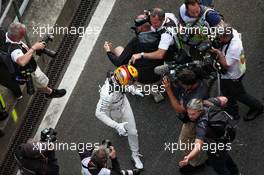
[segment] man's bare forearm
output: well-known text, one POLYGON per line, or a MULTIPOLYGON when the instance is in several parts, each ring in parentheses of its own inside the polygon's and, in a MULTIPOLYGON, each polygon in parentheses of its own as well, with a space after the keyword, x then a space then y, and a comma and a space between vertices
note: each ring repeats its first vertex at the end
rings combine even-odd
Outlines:
POLYGON ((152 59, 159 60, 163 59, 166 52, 166 51, 167 50, 159 49, 156 51, 148 53, 144 53, 144 58, 148 59, 152 59))
POLYGON ((168 90, 167 93, 171 104, 175 111, 175 112, 179 113, 183 113, 186 112, 186 111, 179 102, 174 95, 172 90, 168 90))
POLYGON ((29 49, 27 53, 26 53, 22 56, 18 58, 16 62, 18 62, 16 63, 23 67, 24 66, 30 61, 32 57, 35 50, 31 48, 32 49, 29 49))

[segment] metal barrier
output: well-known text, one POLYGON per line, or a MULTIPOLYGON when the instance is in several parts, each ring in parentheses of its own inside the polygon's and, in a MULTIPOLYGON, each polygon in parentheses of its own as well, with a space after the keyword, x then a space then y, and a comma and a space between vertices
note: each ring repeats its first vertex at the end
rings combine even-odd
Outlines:
MULTIPOLYGON (((0 18, 0 25, 1 27, 3 23, 5 18, 6 18, 6 17, 8 13, 12 7, 13 2, 15 2, 15 0, 10 0, 7 5, 3 13, 0 18)), ((19 12, 22 16, 29 2, 29 0, 23 0, 23 1, 19 9, 19 12)), ((0 0, 0 9, 1 11, 2 1, 2 0, 0 0)), ((16 17, 15 20, 18 20, 16 17)))

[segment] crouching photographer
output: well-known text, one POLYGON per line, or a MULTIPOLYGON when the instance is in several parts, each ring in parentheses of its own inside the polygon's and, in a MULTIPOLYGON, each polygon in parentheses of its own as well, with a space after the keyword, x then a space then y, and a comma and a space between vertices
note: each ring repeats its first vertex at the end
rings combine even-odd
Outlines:
MULTIPOLYGON (((27 84, 27 93, 31 95, 35 93, 35 88, 39 90, 45 94, 47 98, 56 98, 64 96, 66 92, 65 89, 52 89, 48 86, 49 80, 47 76, 43 73, 37 64, 33 56, 33 54, 36 52, 39 56, 42 52, 50 56, 55 56, 55 53, 45 48, 47 43, 50 39, 50 37, 46 37, 41 41, 36 43, 30 48, 24 43, 22 41, 26 33, 26 29, 25 25, 18 22, 14 22, 9 25, 7 32, 0 30, 0 43, 1 57, 0 61, 1 65, 5 65, 9 75, 1 75, 4 76, 9 76, 10 78, 2 83, 2 77, 0 83, 10 89, 15 89, 14 86, 18 87, 18 84, 27 84)), ((17 96, 18 93, 14 94, 17 96)))
POLYGON ((86 150, 83 152, 78 151, 81 159, 82 173, 84 175, 139 175, 140 173, 141 172, 137 169, 133 170, 121 170, 120 167, 117 157, 115 148, 114 148, 109 140, 104 140, 100 146, 96 147, 91 150, 86 150))
POLYGON ((44 129, 41 133, 41 139, 42 140, 38 141, 29 140, 27 143, 19 145, 14 155, 21 175, 59 175, 59 167, 57 159, 55 153, 54 147, 52 143, 56 141, 57 140, 56 136, 56 132, 51 128, 49 129, 44 129))

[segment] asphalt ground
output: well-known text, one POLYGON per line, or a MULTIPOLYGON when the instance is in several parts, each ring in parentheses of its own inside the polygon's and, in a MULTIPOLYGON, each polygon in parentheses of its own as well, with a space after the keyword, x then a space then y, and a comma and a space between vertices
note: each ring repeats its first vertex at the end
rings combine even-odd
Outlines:
MULTIPOLYGON (((133 166, 130 160, 130 151, 128 147, 127 138, 123 137, 119 137, 113 129, 108 127, 96 118, 94 114, 99 97, 98 86, 103 84, 108 70, 114 69, 103 50, 103 45, 104 41, 112 41, 114 46, 121 45, 125 45, 133 35, 129 29, 133 22, 133 17, 140 13, 143 9, 150 9, 154 7, 160 7, 177 14, 181 3, 180 1, 144 0, 145 1, 135 0, 131 1, 127 0, 117 0, 112 12, 108 19, 91 55, 64 111, 56 128, 58 134, 59 142, 76 143, 96 143, 106 138, 110 139, 116 148, 122 169, 131 169, 133 166)), ((140 143, 140 151, 144 156, 144 170, 142 174, 147 175, 172 175, 179 174, 177 170, 179 158, 177 152, 173 153, 165 150, 165 143, 172 143, 177 142, 182 123, 175 117, 175 113, 172 109, 167 99, 163 102, 159 104, 155 104, 151 96, 147 96, 143 98, 128 95, 136 120, 140 143)), ((244 82, 247 89, 250 93, 260 99, 264 96, 263 92, 264 74, 263 48, 264 44, 264 2, 259 0, 246 1, 244 0, 231 1, 223 0, 214 2, 216 7, 224 16, 226 21, 232 24, 242 35, 246 56, 248 60, 247 66, 247 72, 244 82)), ((237 140, 233 143, 231 154, 238 165, 242 175, 262 175, 264 169, 263 152, 264 132, 263 128, 264 120, 263 115, 256 120, 248 123, 241 120, 239 124, 237 140)), ((58 151, 57 154, 61 169, 61 174, 65 175, 80 174, 80 160, 77 151, 58 151)), ((210 175, 214 174, 212 168, 208 167, 202 172, 196 174, 210 175)), ((241 116, 245 115, 247 111, 247 107, 241 105, 241 116)))

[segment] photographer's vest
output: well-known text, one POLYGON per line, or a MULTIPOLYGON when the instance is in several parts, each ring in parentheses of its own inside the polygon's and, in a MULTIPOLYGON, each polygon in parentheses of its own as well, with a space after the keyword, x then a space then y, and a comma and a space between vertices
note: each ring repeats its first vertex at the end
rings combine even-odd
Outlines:
POLYGON ((185 4, 183 4, 180 8, 180 15, 179 15, 181 23, 185 26, 189 27, 194 26, 207 27, 209 28, 210 26, 208 22, 206 20, 207 13, 210 11, 215 11, 214 9, 204 6, 200 6, 201 8, 201 13, 199 17, 200 18, 195 18, 188 16, 187 11, 185 4))
MULTIPOLYGON (((200 31, 207 30, 204 32, 210 34, 210 26, 208 22, 206 20, 208 12, 212 11, 216 11, 214 9, 207 7, 201 5, 201 12, 199 17, 197 18, 195 18, 188 16, 187 11, 185 4, 184 4, 180 7, 179 18, 180 16, 180 21, 184 27, 197 28, 201 29, 200 30, 200 31)), ((187 34, 189 38, 186 42, 192 45, 191 43, 195 44, 208 39, 208 35, 192 34, 189 33, 187 34)))
POLYGON ((171 19, 168 17, 167 17, 170 21, 164 24, 162 29, 157 32, 161 35, 160 36, 165 33, 166 33, 172 36, 174 40, 174 44, 169 46, 168 51, 167 49, 166 53, 164 57, 164 60, 167 62, 174 61, 174 58, 177 51, 182 48, 181 43, 178 38, 177 31, 176 27, 177 28, 178 27, 176 23, 171 19))
POLYGON ((17 44, 7 43, 6 40, 6 33, 4 30, 0 30, 0 48, 2 56, 4 53, 5 55, 5 57, 0 57, 0 63, 3 63, 6 67, 8 69, 9 73, 15 76, 19 75, 21 71, 28 69, 32 69, 31 70, 33 73, 36 69, 37 68, 37 64, 34 58, 30 59, 29 63, 24 66, 23 67, 12 61, 11 54, 15 49, 21 49, 24 54, 27 53, 27 49, 22 46, 22 44, 17 44))
MULTIPOLYGON (((89 171, 88 167, 87 166, 91 159, 91 157, 87 158, 86 158, 82 160, 82 175, 92 175, 89 171)), ((112 172, 108 169, 104 168, 102 168, 100 172, 99 171, 98 175, 110 175, 111 173, 112 172)))
MULTIPOLYGON (((157 82, 161 77, 157 75, 154 73, 154 69, 155 67, 163 64, 164 62, 164 60, 160 60, 142 59, 137 60, 134 65, 137 69, 139 73, 138 81, 145 84, 157 82)), ((136 53, 147 52, 153 52, 157 50, 159 45, 160 39, 160 34, 159 34, 156 32, 144 32, 137 35, 137 44, 135 45, 136 51, 136 53)))

